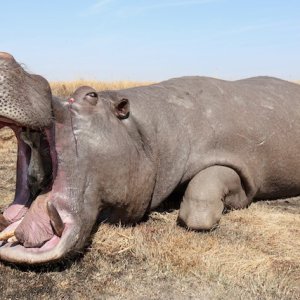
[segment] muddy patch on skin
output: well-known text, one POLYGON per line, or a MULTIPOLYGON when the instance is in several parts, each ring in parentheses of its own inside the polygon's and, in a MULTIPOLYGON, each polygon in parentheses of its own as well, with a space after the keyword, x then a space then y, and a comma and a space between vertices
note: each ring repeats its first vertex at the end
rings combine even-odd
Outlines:
MULTIPOLYGON (((96 298, 115 299, 266 299, 300 299, 300 293, 300 197, 296 198, 273 201, 256 202, 247 209, 231 212, 223 216, 219 227, 215 231, 199 234, 176 226, 177 210, 161 210, 152 213, 147 221, 134 227, 113 226, 106 224, 101 225, 93 236, 91 244, 86 248, 86 253, 74 259, 68 259, 56 265, 37 267, 22 267, 0 262, 0 285, 2 298, 26 299, 30 298, 53 299, 92 299, 96 298)), ((0 132, 0 209, 10 203, 14 195, 15 184, 16 142, 13 132, 3 128, 0 132)))

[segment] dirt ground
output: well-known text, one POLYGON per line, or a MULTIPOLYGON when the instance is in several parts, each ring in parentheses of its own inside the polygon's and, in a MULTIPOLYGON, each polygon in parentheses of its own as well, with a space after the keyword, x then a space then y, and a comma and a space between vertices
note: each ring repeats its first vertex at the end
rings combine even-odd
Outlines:
MULTIPOLYGON (((195 233, 176 226, 177 209, 169 209, 153 212, 147 221, 133 227, 126 227, 101 224, 93 235, 89 247, 75 258, 66 260, 55 265, 38 267, 21 267, 0 262, 0 287, 2 299, 214 299, 300 299, 300 197, 288 200, 256 202, 247 209, 231 212, 223 216, 219 226, 216 230, 206 233, 195 233)), ((0 208, 4 207, 10 203, 13 197, 15 180, 16 143, 12 131, 3 128, 0 132, 0 208)))

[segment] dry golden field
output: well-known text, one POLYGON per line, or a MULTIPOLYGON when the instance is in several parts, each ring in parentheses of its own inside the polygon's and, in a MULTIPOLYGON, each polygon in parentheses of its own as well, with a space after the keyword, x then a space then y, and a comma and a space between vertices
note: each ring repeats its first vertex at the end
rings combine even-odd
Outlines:
MULTIPOLYGON (((101 224, 95 231, 89 247, 74 260, 66 260, 53 266, 33 267, 20 267, 0 262, 0 286, 2 299, 215 299, 300 299, 300 197, 287 200, 256 202, 247 209, 231 212, 223 216, 218 228, 212 232, 202 233, 191 232, 176 226, 177 207, 169 204, 152 213, 148 220, 133 227, 126 227, 101 224)), ((15 179, 16 141, 10 129, 1 129, 0 134, 0 208, 9 204, 13 197, 15 179)), ((70 95, 74 87, 65 83, 64 96, 70 95)), ((56 95, 61 88, 57 83, 52 85, 56 95)), ((89 82, 88 85, 99 88, 89 82)), ((103 89, 112 87, 103 85, 103 89)))

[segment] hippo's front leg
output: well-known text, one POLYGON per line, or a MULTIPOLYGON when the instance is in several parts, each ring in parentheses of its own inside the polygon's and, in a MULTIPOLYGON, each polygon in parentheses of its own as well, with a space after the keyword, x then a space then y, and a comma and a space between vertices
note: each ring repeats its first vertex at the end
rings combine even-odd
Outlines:
POLYGON ((179 224, 194 230, 209 230, 215 227, 218 223, 221 217, 224 207, 234 209, 245 208, 249 203, 249 201, 242 186, 239 175, 232 168, 221 166, 212 166, 198 173, 190 182, 184 195, 180 208, 178 220, 179 224))

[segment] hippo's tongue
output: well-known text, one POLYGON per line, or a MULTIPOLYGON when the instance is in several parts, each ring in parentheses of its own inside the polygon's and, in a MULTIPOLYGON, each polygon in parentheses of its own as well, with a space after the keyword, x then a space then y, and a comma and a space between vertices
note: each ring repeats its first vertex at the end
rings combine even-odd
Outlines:
POLYGON ((46 200, 44 196, 37 199, 28 211, 23 218, 11 224, 4 229, 0 234, 0 241, 9 241, 12 237, 14 240, 14 242, 19 242, 25 247, 29 248, 34 247, 40 247, 46 242, 52 238, 54 234, 51 226, 50 219, 47 213, 46 208, 46 200))
POLYGON ((0 233, 0 241, 3 240, 5 241, 12 237, 13 237, 16 242, 18 242, 27 248, 38 248, 43 246, 47 241, 51 240, 55 236, 60 238, 64 229, 64 224, 53 203, 49 201, 51 193, 49 193, 40 196, 35 200, 28 211, 25 215, 24 218, 8 226, 4 231, 0 233))
POLYGON ((47 211, 47 194, 38 197, 33 203, 28 211, 25 215, 22 221, 15 231, 15 235, 18 241, 26 247, 39 247, 52 238, 54 234, 50 221, 50 218, 47 211))

